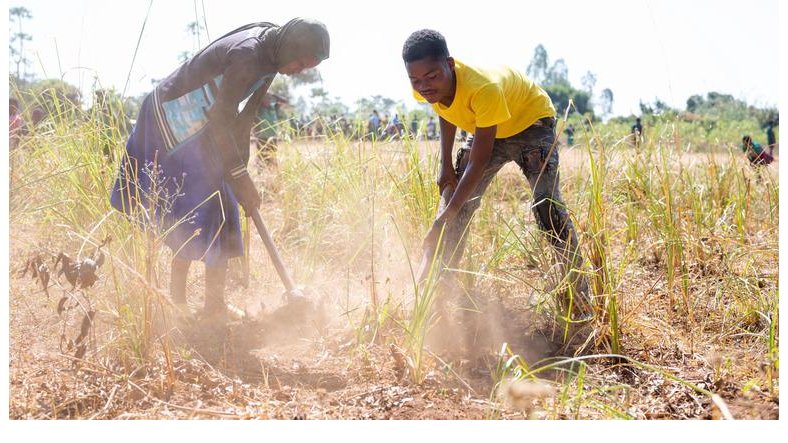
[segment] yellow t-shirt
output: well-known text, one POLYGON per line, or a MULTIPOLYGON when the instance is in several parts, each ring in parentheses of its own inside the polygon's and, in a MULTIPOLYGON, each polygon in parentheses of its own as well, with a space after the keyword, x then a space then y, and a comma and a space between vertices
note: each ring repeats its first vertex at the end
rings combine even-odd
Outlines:
MULTIPOLYGON (((432 104, 433 110, 445 120, 470 133, 474 132, 477 127, 489 127, 497 124, 496 138, 506 138, 521 132, 541 118, 556 116, 556 111, 547 93, 523 74, 507 67, 492 69, 480 69, 466 65, 455 59, 455 70, 457 82, 455 96, 451 105, 447 107, 439 103, 432 104)), ((415 89, 412 94, 420 102, 426 101, 415 89)))

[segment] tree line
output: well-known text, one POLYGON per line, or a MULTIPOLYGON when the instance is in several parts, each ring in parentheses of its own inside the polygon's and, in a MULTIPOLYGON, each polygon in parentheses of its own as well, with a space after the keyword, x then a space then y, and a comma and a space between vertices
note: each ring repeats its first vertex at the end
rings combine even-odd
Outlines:
MULTIPOLYGON (((375 109, 382 116, 397 117, 409 128, 413 122, 423 122, 433 114, 428 105, 422 104, 411 107, 387 97, 376 95, 357 100, 352 109, 339 97, 333 96, 325 89, 319 70, 313 69, 292 77, 278 76, 268 91, 288 103, 277 110, 279 119, 285 121, 310 122, 320 118, 330 121, 345 121, 357 126, 366 121, 375 109)), ((23 7, 9 8, 11 31, 9 42, 9 90, 21 103, 23 111, 29 114, 36 110, 45 117, 72 113, 85 108, 86 103, 79 89, 60 79, 38 79, 29 71, 30 59, 24 46, 34 38, 24 30, 24 24, 33 17, 31 11, 23 7)), ((582 77, 580 88, 569 81, 569 69, 564 59, 550 60, 546 47, 538 44, 524 73, 547 91, 560 115, 568 109, 570 114, 592 122, 611 117, 615 95, 608 86, 597 91, 597 76, 588 70, 582 77)), ((685 110, 673 109, 658 98, 651 102, 640 102, 641 117, 679 118, 712 127, 720 120, 757 120, 762 127, 769 121, 779 124, 779 115, 776 108, 758 108, 723 92, 709 92, 705 95, 694 95, 688 98, 685 110)), ((135 118, 145 94, 123 98, 114 88, 102 89, 96 79, 90 100, 91 109, 95 109, 98 96, 104 108, 110 107, 115 114, 122 113, 124 119, 131 120, 135 118)), ((193 40, 191 50, 178 53, 178 59, 183 63, 210 41, 204 17, 201 24, 198 19, 186 25, 185 31, 193 40)), ((634 116, 623 116, 612 119, 616 121, 630 121, 634 116)), ((158 79, 151 79, 152 87, 158 83, 158 79)))

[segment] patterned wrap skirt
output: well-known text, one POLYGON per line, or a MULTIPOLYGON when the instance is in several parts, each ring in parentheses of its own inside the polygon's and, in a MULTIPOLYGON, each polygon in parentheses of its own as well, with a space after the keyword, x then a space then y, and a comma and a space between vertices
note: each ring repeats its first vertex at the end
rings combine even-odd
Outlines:
POLYGON ((210 89, 199 90, 173 101, 160 104, 156 90, 143 100, 137 122, 126 144, 126 154, 121 161, 119 174, 111 192, 110 200, 113 207, 127 215, 143 229, 163 237, 164 243, 173 250, 174 256, 184 259, 204 261, 208 266, 216 266, 233 257, 241 256, 243 252, 238 202, 225 178, 221 158, 216 148, 204 110, 211 105, 210 89))

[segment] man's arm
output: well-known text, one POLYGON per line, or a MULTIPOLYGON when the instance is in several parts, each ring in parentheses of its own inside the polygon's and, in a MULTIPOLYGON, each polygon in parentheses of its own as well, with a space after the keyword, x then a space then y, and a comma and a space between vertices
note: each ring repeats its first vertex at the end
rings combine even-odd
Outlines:
POLYGON ((483 178, 484 172, 489 162, 492 155, 493 146, 498 125, 489 127, 476 129, 470 153, 469 161, 446 208, 438 217, 437 221, 447 223, 454 219, 461 208, 472 195, 483 178))
POLYGON ((440 125, 441 155, 441 169, 438 180, 439 191, 441 194, 446 186, 450 186, 456 190, 458 181, 452 161, 452 154, 454 142, 456 134, 456 126, 440 117, 439 119, 440 125))
MULTIPOLYGON (((462 177, 454 185, 454 191, 447 205, 437 217, 426 236, 422 246, 425 251, 425 256, 431 255, 445 225, 453 220, 468 199, 472 195, 481 181, 492 154, 493 145, 498 125, 485 128, 477 128, 474 134, 474 138, 470 153, 469 161, 465 168, 462 177)), ((457 181, 456 175, 452 168, 451 175, 457 181)), ((451 153, 449 148, 448 152, 449 158, 451 153)), ((445 134, 442 131, 442 139, 445 134)), ((446 146, 442 142, 442 148, 446 146)), ((442 157, 445 155, 442 149, 442 157)))

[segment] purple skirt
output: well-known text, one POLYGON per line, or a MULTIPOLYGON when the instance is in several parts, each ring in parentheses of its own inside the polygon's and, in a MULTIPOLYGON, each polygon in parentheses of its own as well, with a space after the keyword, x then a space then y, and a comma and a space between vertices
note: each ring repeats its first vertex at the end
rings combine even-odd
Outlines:
POLYGON ((142 227, 164 237, 164 241, 178 258, 203 261, 209 266, 220 265, 229 258, 243 255, 238 202, 224 177, 221 159, 210 134, 210 123, 194 135, 168 151, 155 116, 153 94, 149 94, 143 102, 136 125, 126 145, 126 154, 121 162, 119 174, 111 193, 110 200, 113 207, 129 216, 142 227))

